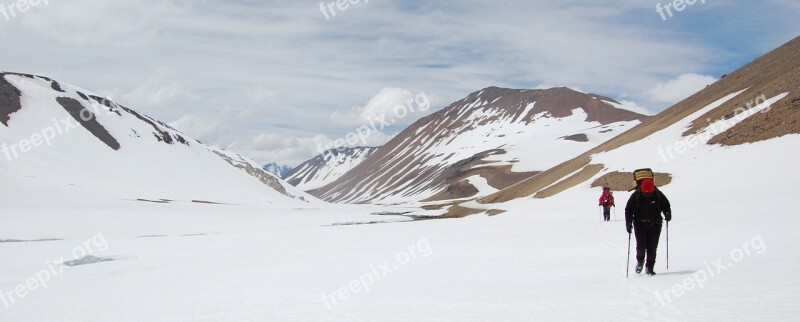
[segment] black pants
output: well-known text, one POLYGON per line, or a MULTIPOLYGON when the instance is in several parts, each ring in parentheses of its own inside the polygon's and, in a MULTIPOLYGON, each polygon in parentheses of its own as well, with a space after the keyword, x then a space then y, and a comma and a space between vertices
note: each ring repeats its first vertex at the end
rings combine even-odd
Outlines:
POLYGON ((609 207, 604 207, 603 209, 604 220, 606 221, 610 221, 611 212, 611 208, 609 207))
POLYGON ((652 270, 654 268, 656 259, 658 245, 660 237, 662 226, 659 222, 658 224, 652 223, 634 222, 634 228, 637 245, 637 254, 636 256, 638 263, 644 263, 646 257, 647 260, 646 265, 647 268, 652 270))

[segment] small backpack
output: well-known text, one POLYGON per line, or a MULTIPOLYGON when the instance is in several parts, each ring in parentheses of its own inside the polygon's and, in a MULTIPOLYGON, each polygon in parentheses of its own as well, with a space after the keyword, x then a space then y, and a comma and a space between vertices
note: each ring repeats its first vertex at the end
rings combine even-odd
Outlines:
POLYGON ((606 205, 610 204, 611 205, 615 204, 614 199, 613 193, 608 187, 604 188, 603 194, 601 196, 601 204, 606 205))

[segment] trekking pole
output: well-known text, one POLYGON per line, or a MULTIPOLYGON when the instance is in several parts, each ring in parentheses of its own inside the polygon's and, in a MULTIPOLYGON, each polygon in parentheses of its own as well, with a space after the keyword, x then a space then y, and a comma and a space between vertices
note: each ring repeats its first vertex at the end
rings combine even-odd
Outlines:
POLYGON ((615 205, 613 208, 614 208, 614 217, 615 221, 617 220, 616 209, 615 205))
POLYGON ((669 270, 669 221, 667 221, 666 226, 666 236, 667 246, 666 248, 667 258, 666 262, 667 266, 667 270, 669 270))
POLYGON ((629 233, 628 246, 627 262, 626 269, 626 278, 630 277, 629 276, 630 251, 631 237, 631 233, 629 233))

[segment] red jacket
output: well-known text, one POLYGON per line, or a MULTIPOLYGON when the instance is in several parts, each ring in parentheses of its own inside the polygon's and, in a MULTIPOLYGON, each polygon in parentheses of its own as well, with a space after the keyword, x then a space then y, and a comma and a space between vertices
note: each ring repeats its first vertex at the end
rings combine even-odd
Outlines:
POLYGON ((605 190, 599 199, 599 205, 605 207, 603 208, 608 208, 614 206, 615 206, 613 194, 610 192, 605 192, 605 190))

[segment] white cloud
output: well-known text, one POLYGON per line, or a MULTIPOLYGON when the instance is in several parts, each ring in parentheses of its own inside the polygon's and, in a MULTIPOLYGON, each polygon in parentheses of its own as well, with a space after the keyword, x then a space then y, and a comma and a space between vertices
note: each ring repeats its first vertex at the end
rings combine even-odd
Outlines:
POLYGON ((247 142, 234 145, 231 148, 237 152, 248 156, 262 163, 274 162, 280 164, 292 166, 296 166, 320 154, 320 149, 334 141, 322 134, 309 137, 297 138, 299 137, 270 133, 262 133, 247 142))
POLYGON ((651 100, 659 102, 676 103, 684 99, 701 90, 707 86, 717 81, 716 77, 692 73, 687 74, 683 74, 672 80, 657 85, 648 92, 651 100))
MULTIPOLYGON (((300 137, 275 133, 260 133, 249 141, 244 143, 238 142, 228 147, 238 153, 246 155, 263 164, 271 162, 292 166, 296 166, 325 152, 330 149, 341 147, 336 145, 345 140, 345 138, 332 138, 322 134, 300 137)), ((372 132, 364 141, 360 140, 354 144, 343 144, 348 147, 365 146, 382 146, 398 134, 388 134, 381 132, 372 132)))
POLYGON ((216 120, 207 120, 197 117, 189 115, 185 115, 180 118, 179 119, 169 123, 170 126, 186 134, 190 137, 205 143, 215 144, 216 141, 220 133, 220 123, 216 120))
POLYGON ((61 43, 69 44, 78 46, 100 44, 111 44, 127 46, 132 46, 150 43, 157 35, 162 19, 174 18, 179 10, 170 0, 114 1, 72 0, 70 1, 51 1, 46 5, 40 5, 32 8, 31 12, 21 19, 23 26, 34 32, 50 37, 61 43))
POLYGON ((182 99, 196 99, 198 96, 189 91, 178 78, 176 72, 169 68, 163 67, 158 69, 146 79, 136 88, 127 94, 123 95, 123 99, 130 104, 144 106, 160 106, 175 100, 182 99))
POLYGON ((356 144, 358 146, 363 146, 378 147, 384 145, 392 139, 399 133, 389 134, 382 132, 378 132, 372 134, 368 136, 364 143, 356 144))
POLYGON ((636 102, 632 101, 618 99, 619 105, 616 105, 616 107, 637 113, 650 116, 654 114, 652 111, 644 107, 640 106, 636 102))
POLYGON ((245 97, 249 100, 254 102, 258 102, 266 100, 274 97, 278 95, 278 92, 269 89, 265 87, 259 86, 260 87, 251 88, 245 92, 245 97))
POLYGON ((375 95, 363 106, 352 107, 349 111, 332 113, 330 117, 331 121, 337 124, 347 126, 352 126, 369 125, 371 122, 376 124, 376 120, 383 120, 394 123, 392 125, 409 125, 421 117, 429 113, 430 104, 430 100, 424 104, 420 104, 415 101, 415 97, 421 94, 416 94, 407 89, 397 88, 384 88, 375 95))

